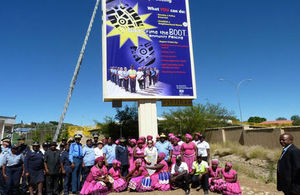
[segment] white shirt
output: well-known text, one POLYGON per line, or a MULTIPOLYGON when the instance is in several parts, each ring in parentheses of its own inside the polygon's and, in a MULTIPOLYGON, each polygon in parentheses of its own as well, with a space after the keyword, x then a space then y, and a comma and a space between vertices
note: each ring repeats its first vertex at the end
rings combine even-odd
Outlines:
POLYGON ((138 80, 142 78, 144 74, 142 71, 138 71, 137 74, 137 78, 138 80))
MULTIPOLYGON (((151 149, 148 147, 147 146, 144 150, 145 160, 146 162, 151 163, 150 166, 154 166, 157 162, 158 153, 157 152, 157 148, 153 147, 151 149)), ((151 169, 147 169, 148 172, 150 176, 156 172, 156 170, 151 169)))
POLYGON ((119 70, 118 73, 120 79, 123 79, 124 78, 123 71, 119 70))
POLYGON ((188 174, 189 170, 189 169, 186 163, 185 162, 181 162, 181 165, 179 166, 178 167, 176 163, 172 166, 171 173, 172 174, 178 173, 180 174, 185 171, 187 171, 188 174))
POLYGON ((95 148, 94 149, 95 155, 95 159, 96 159, 101 156, 103 156, 103 148, 101 149, 97 147, 95 148))
POLYGON ((208 153, 207 155, 207 149, 210 149, 210 147, 208 143, 204 140, 203 142, 198 142, 197 144, 198 152, 198 156, 207 157, 208 153))
POLYGON ((183 141, 179 141, 178 144, 180 147, 184 142, 183 141))

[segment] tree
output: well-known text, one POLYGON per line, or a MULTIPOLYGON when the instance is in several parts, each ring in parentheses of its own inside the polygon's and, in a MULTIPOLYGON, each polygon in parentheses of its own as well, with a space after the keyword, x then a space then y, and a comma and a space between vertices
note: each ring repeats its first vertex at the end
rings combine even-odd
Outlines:
POLYGON ((260 123, 265 121, 268 119, 261 117, 256 116, 252 117, 249 117, 248 122, 256 123, 260 123))
POLYGON ((287 120, 287 118, 283 117, 279 117, 275 120, 277 121, 282 120, 287 120))
POLYGON ((176 110, 171 110, 168 112, 164 112, 162 116, 164 120, 159 121, 159 127, 160 131, 164 131, 166 133, 172 132, 176 134, 180 134, 200 132, 202 133, 208 128, 212 128, 224 126, 228 126, 227 120, 236 120, 235 116, 225 108, 220 105, 222 104, 216 104, 206 103, 205 105, 201 104, 196 105, 191 107, 180 108, 176 110))
POLYGON ((296 119, 298 120, 294 120, 292 124, 294 125, 292 126, 300 126, 300 119, 296 119))
POLYGON ((298 115, 293 115, 292 117, 291 115, 291 120, 294 121, 298 120, 299 118, 300 120, 300 116, 298 115))

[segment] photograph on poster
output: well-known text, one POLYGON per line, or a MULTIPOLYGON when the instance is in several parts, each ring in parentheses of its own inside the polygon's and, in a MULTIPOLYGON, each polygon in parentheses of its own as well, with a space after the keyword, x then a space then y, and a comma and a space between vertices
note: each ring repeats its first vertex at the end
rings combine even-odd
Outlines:
POLYGON ((145 1, 135 0, 108 0, 103 2, 103 43, 103 84, 104 100, 108 101, 115 99, 174 99, 196 99, 196 92, 191 34, 191 28, 188 4, 188 0, 177 1, 171 0, 149 0, 145 1))

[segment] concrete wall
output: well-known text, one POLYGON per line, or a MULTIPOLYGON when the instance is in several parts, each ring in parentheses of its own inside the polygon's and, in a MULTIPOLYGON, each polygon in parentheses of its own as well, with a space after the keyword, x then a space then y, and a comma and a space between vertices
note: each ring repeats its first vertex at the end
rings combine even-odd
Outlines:
POLYGON ((255 145, 260 145, 267 148, 281 148, 279 141, 279 137, 282 133, 286 132, 287 133, 291 133, 294 137, 294 144, 300 148, 300 126, 296 127, 292 127, 270 128, 253 128, 238 126, 234 127, 225 127, 213 129, 207 129, 205 132, 207 142, 216 143, 223 143, 227 141, 230 142, 235 142, 244 145, 252 146, 255 145))

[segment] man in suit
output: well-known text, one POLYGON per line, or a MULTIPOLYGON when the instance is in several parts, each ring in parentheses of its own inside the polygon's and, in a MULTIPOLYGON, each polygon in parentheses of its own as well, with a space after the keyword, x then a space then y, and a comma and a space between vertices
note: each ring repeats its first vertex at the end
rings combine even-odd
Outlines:
POLYGON ((283 149, 282 153, 278 162, 277 175, 277 190, 279 191, 283 191, 285 195, 295 195, 300 194, 300 150, 294 145, 293 144, 293 139, 294 139, 292 135, 288 133, 285 133, 280 136, 280 143, 283 147, 283 149))

